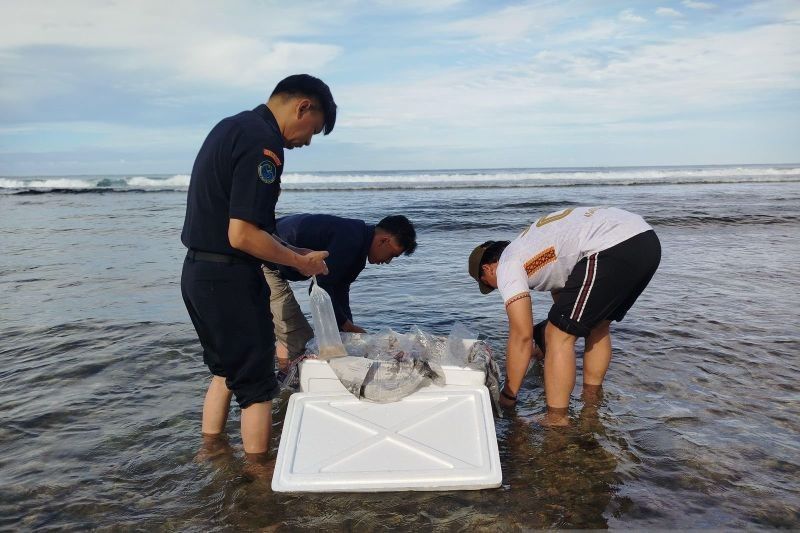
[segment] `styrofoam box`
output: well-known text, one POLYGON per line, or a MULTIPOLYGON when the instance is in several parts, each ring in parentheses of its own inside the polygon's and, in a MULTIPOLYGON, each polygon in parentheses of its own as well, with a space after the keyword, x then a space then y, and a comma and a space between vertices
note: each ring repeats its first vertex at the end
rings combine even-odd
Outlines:
MULTIPOLYGON (((446 386, 430 385, 396 402, 382 404, 359 400, 347 391, 326 361, 310 359, 300 363, 300 392, 291 396, 287 408, 272 484, 273 490, 280 492, 364 492, 418 490, 456 490, 494 488, 501 484, 502 476, 490 398, 483 371, 458 366, 443 366, 446 386)), ((467 348, 476 341, 464 340, 467 348)))
POLYGON ((494 488, 500 485, 502 476, 489 393, 484 385, 476 386, 449 386, 420 390, 397 402, 381 404, 360 400, 348 393, 305 392, 293 394, 289 400, 271 488, 278 492, 364 492, 418 490, 452 490, 494 488))

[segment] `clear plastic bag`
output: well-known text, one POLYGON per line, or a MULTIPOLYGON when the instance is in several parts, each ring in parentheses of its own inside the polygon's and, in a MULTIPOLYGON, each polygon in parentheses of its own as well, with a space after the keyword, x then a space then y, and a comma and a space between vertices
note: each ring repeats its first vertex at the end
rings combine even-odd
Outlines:
POLYGON ((330 365, 342 384, 356 397, 379 403, 386 403, 398 401, 423 387, 432 383, 441 386, 445 386, 445 377, 440 365, 421 359, 410 358, 405 360, 388 360, 354 357, 344 357, 330 361, 330 365))
MULTIPOLYGON (((384 403, 397 401, 423 387, 432 383, 442 386, 445 384, 445 377, 440 365, 431 359, 428 350, 420 343, 419 335, 426 335, 416 328, 408 334, 404 335, 387 328, 375 334, 364 334, 342 333, 341 338, 348 356, 330 361, 330 366, 341 382, 350 392, 358 398, 380 403, 384 403)), ((313 357, 320 352, 316 339, 312 339, 306 346, 306 354, 313 357)))
POLYGON ((447 347, 443 364, 463 367, 467 365, 470 352, 471 344, 467 345, 468 341, 477 339, 478 335, 470 330, 461 322, 456 322, 453 326, 447 340, 447 347))
POLYGON ((342 342, 330 297, 327 292, 318 285, 315 275, 312 279, 312 285, 309 298, 314 331, 318 352, 318 357, 325 360, 333 358, 346 356, 347 352, 342 342))
POLYGON ((483 370, 486 374, 485 385, 489 391, 495 410, 499 417, 503 418, 502 410, 500 409, 499 398, 500 389, 499 372, 499 367, 497 363, 494 359, 490 345, 483 340, 479 340, 472 345, 469 351, 467 358, 467 367, 483 370))

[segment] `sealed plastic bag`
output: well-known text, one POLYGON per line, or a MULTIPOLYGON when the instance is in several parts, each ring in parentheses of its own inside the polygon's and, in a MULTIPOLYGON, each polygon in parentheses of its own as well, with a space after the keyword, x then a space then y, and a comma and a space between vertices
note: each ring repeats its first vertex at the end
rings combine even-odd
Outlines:
MULTIPOLYGON (((445 385, 445 377, 440 365, 430 359, 428 351, 419 342, 416 334, 412 333, 406 335, 400 334, 389 328, 375 334, 356 334, 344 333, 341 337, 349 356, 330 361, 330 366, 343 385, 356 397, 380 403, 384 403, 397 401, 431 383, 441 386, 445 385)), ((315 339, 306 345, 306 353, 314 353, 319 351, 315 339)))
POLYGON ((312 285, 309 297, 314 331, 318 352, 318 358, 327 359, 346 356, 347 353, 342 343, 331 299, 327 292, 318 285, 315 275, 312 279, 312 285))
POLYGON ((336 358, 330 362, 331 367, 344 386, 356 397, 379 403, 385 403, 397 401, 405 397, 419 389, 432 383, 442 386, 446 383, 441 367, 432 363, 419 359, 411 359, 402 361, 394 360, 390 361, 355 357, 336 358))

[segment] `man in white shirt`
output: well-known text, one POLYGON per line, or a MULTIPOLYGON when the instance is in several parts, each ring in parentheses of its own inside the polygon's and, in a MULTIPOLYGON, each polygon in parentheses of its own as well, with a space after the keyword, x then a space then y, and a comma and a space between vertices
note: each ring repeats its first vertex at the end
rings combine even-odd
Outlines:
POLYGON ((546 321, 536 326, 538 346, 545 352, 544 370, 547 413, 541 422, 547 425, 567 425, 570 394, 574 388, 576 368, 574 344, 578 337, 585 337, 584 366, 584 392, 597 395, 611 360, 610 321, 621 321, 653 276, 660 262, 661 252, 659 240, 650 226, 639 216, 620 209, 608 207, 576 207, 553 213, 539 219, 512 241, 488 241, 475 248, 469 258, 469 273, 478 282, 481 292, 485 294, 497 288, 504 300, 509 322, 509 334, 506 359, 506 382, 501 394, 501 405, 512 408, 534 350, 534 329, 530 290, 551 291, 554 301, 546 321))

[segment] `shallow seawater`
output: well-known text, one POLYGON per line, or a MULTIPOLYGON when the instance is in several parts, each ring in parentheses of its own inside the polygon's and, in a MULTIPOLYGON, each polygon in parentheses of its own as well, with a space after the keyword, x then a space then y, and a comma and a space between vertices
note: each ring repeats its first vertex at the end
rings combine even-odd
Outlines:
MULTIPOLYGON (((624 321, 613 326, 614 355, 600 406, 586 406, 580 397, 580 372, 571 407, 572 427, 545 430, 534 423, 544 409, 541 367, 534 366, 525 381, 516 415, 495 421, 503 471, 503 487, 485 491, 286 495, 270 492, 269 481, 252 480, 243 469, 236 408, 229 419, 231 453, 198 462, 200 409, 208 378, 194 332, 180 298, 179 277, 184 250, 179 241, 185 192, 0 195, 0 419, 0 529, 81 529, 92 528, 214 530, 255 529, 450 530, 552 528, 800 528, 800 363, 798 359, 800 182, 577 187, 283 192, 280 212, 323 212, 375 221, 390 213, 404 213, 418 225, 419 251, 385 266, 368 266, 352 289, 355 322, 372 331, 387 327, 403 331, 413 325, 445 335, 457 320, 487 336, 503 366, 506 320, 499 296, 480 296, 466 272, 466 258, 473 246, 490 238, 511 238, 540 215, 572 205, 616 205, 644 215, 656 229, 664 246, 660 271, 624 321)), ((288 395, 275 401, 273 447, 276 451, 288 395)), ((534 316, 546 315, 548 296, 534 296, 534 316)), ((303 304, 307 284, 295 284, 303 304)))

